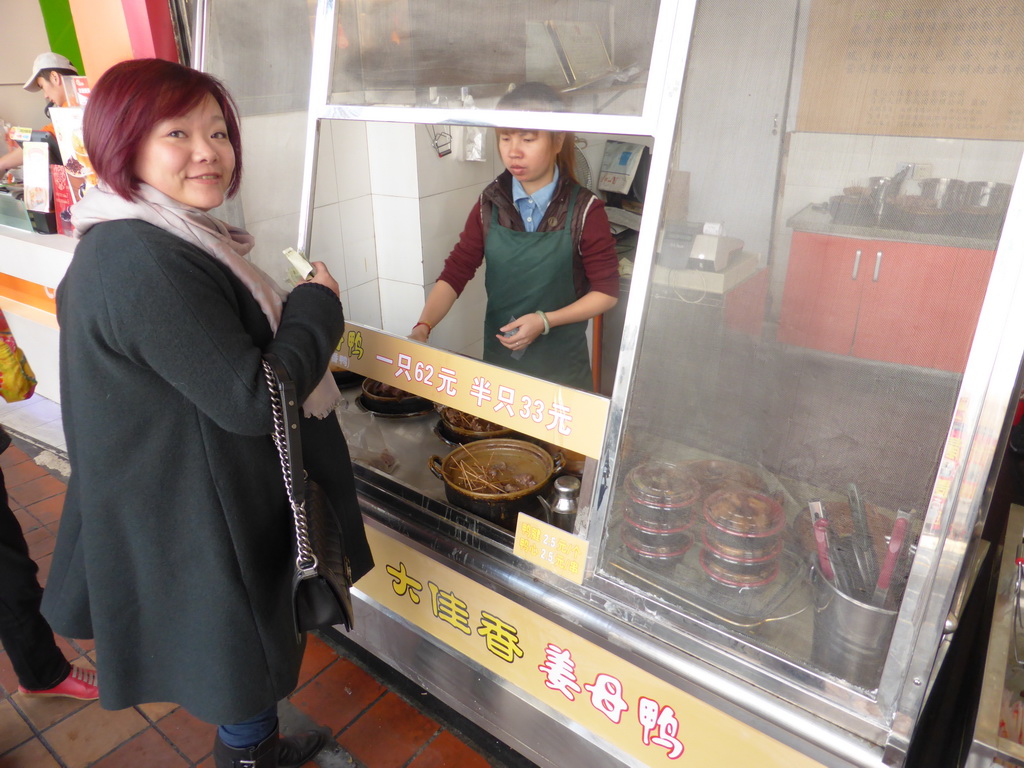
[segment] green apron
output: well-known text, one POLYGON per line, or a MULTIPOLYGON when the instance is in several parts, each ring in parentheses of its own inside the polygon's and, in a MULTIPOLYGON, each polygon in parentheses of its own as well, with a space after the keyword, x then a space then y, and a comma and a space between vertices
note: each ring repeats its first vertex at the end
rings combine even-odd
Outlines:
POLYGON ((518 360, 495 337, 500 327, 519 317, 538 310, 550 312, 577 301, 573 277, 573 249, 571 225, 579 187, 572 192, 565 226, 560 230, 545 232, 519 232, 499 225, 497 207, 492 207, 492 218, 484 249, 487 304, 484 329, 483 359, 487 362, 564 385, 589 391, 594 388, 586 336, 587 321, 553 327, 548 335, 541 335, 525 349, 525 353, 518 360))

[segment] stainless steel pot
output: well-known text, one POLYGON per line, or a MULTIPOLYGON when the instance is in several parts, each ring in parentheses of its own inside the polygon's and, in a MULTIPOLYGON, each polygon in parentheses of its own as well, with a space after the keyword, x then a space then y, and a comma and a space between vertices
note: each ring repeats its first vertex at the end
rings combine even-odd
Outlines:
POLYGON ((964 204, 970 207, 979 207, 1005 211, 1008 206, 1010 195, 1012 191, 1012 185, 1003 183, 980 181, 967 183, 964 204))
POLYGON ((943 178, 929 178, 918 182, 920 189, 920 200, 925 201, 934 201, 935 208, 942 209, 955 209, 963 205, 967 187, 966 182, 957 179, 943 178))

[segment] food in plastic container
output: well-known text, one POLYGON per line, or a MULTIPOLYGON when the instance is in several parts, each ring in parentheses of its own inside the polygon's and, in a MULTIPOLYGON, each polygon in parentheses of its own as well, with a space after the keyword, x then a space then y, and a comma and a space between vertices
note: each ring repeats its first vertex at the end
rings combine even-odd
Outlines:
POLYGON ((633 524, 649 528, 677 529, 685 526, 693 520, 695 508, 700 498, 700 487, 690 474, 678 465, 666 462, 655 461, 640 464, 628 473, 625 480, 625 491, 627 495, 627 505, 626 516, 633 524))

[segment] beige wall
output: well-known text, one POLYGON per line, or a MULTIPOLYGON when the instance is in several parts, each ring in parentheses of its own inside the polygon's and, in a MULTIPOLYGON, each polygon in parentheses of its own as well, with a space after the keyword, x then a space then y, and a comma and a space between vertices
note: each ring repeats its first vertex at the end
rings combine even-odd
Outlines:
POLYGON ((25 92, 22 87, 29 76, 32 63, 36 55, 50 49, 39 5, 35 0, 0 0, 0 18, 5 31, 2 56, 0 56, 0 118, 12 124, 39 128, 46 122, 43 110, 45 99, 41 95, 25 92))

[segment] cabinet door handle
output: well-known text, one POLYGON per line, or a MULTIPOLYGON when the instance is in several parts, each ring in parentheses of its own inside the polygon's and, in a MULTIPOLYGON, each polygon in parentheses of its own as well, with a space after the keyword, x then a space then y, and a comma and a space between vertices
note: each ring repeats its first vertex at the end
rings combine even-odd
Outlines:
POLYGON ((883 255, 883 251, 878 251, 876 254, 876 259, 873 276, 873 281, 877 282, 879 277, 880 268, 883 255))
POLYGON ((858 276, 859 268, 862 253, 863 252, 859 249, 855 251, 855 259, 852 272, 851 280, 856 280, 858 276))

